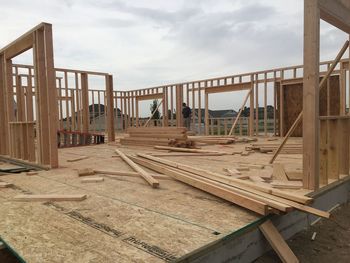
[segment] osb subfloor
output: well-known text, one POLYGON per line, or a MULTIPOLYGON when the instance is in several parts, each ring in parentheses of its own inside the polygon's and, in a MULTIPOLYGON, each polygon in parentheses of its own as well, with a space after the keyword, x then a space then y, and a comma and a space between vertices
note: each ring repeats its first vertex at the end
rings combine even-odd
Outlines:
MULTIPOLYGON (((0 237, 28 262, 161 262, 173 260, 243 227, 259 218, 256 214, 174 180, 160 180, 160 189, 152 189, 142 178, 104 175, 105 181, 97 183, 82 183, 75 169, 88 168, 115 171, 133 171, 113 152, 116 147, 127 153, 145 153, 156 152, 150 147, 145 147, 106 145, 100 145, 63 149, 59 150, 60 168, 30 176, 22 174, 0 176, 0 180, 15 184, 12 188, 0 189, 0 237), (89 198, 80 202, 16 202, 11 199, 20 193, 47 194, 87 194, 89 198), (90 158, 75 162, 66 160, 88 155, 90 158)), ((271 154, 253 153, 248 156, 237 155, 189 157, 166 157, 166 159, 218 172, 225 168, 235 167, 238 163, 267 164, 271 154)), ((283 163, 287 171, 301 169, 301 154, 282 155, 276 161, 283 163)), ((226 146, 203 146, 202 149, 218 150, 230 152, 245 148, 246 144, 234 144, 226 146)), ((272 167, 268 166, 263 170, 252 170, 247 173, 272 173, 272 167)))

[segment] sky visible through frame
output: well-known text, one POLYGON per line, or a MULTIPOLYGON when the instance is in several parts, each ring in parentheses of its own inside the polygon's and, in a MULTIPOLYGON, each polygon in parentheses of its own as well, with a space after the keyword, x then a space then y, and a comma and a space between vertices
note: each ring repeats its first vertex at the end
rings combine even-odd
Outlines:
MULTIPOLYGON (((56 67, 108 72, 114 75, 115 88, 122 90, 128 90, 156 86, 166 84, 229 75, 298 64, 302 64, 303 38, 303 0, 178 0, 136 0, 132 1, 120 0, 113 1, 71 0, 32 1, 20 0, 6 1, 0 0, 0 47, 4 46, 37 24, 43 21, 53 24, 55 63, 56 67)), ((321 21, 321 60, 328 60, 334 58, 348 36, 339 30, 321 21)), ((245 92, 238 92, 221 95, 211 95, 209 107, 213 109, 238 109, 242 102, 245 92)), ((31 53, 15 58, 15 63, 32 63, 31 53)), ((149 107, 148 102, 141 106, 142 115, 148 114, 149 107)), ((269 92, 269 105, 273 101, 269 92)))

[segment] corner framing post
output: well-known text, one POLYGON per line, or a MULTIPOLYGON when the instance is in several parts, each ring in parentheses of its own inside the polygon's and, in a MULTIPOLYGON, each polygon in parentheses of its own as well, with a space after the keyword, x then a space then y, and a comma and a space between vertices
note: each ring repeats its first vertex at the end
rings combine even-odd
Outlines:
POLYGON ((0 154, 3 155, 8 155, 9 151, 9 135, 8 131, 9 127, 8 124, 7 105, 6 107, 7 103, 6 80, 5 82, 6 76, 6 70, 5 72, 6 62, 5 56, 4 54, 0 54, 0 128, 0 154))
POLYGON ((106 75, 105 78, 106 87, 107 105, 107 128, 108 138, 108 142, 115 141, 114 119, 114 105, 113 86, 113 76, 111 75, 106 75))
POLYGON ((36 80, 36 90, 37 110, 38 152, 39 163, 49 165, 53 168, 58 167, 57 131, 57 95, 55 81, 54 61, 53 54, 52 25, 48 24, 44 24, 43 27, 35 31, 35 39, 33 52, 34 56, 34 64, 36 80))
POLYGON ((320 135, 319 128, 319 66, 320 24, 320 12, 318 4, 318 0, 304 0, 304 68, 303 91, 303 187, 307 189, 316 190, 319 186, 319 172, 320 168, 319 161, 319 139, 320 135))

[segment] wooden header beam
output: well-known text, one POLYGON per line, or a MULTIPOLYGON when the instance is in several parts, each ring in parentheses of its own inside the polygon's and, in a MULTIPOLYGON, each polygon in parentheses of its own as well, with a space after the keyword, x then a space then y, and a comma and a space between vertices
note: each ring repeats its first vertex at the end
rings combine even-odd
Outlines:
POLYGON ((140 95, 136 96, 136 100, 138 101, 147 100, 162 99, 163 97, 163 93, 156 93, 152 94, 140 95))
POLYGON ((205 88, 205 92, 210 94, 211 93, 217 93, 228 92, 244 90, 250 90, 251 88, 251 82, 243 82, 245 83, 240 83, 228 85, 224 85, 212 87, 205 88))

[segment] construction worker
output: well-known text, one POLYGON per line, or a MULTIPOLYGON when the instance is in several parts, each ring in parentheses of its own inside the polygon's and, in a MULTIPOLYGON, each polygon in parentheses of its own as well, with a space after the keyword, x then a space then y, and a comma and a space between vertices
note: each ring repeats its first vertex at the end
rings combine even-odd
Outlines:
POLYGON ((183 126, 187 128, 187 130, 190 130, 191 118, 191 111, 190 107, 187 106, 186 103, 183 103, 182 116, 183 114, 183 126))

